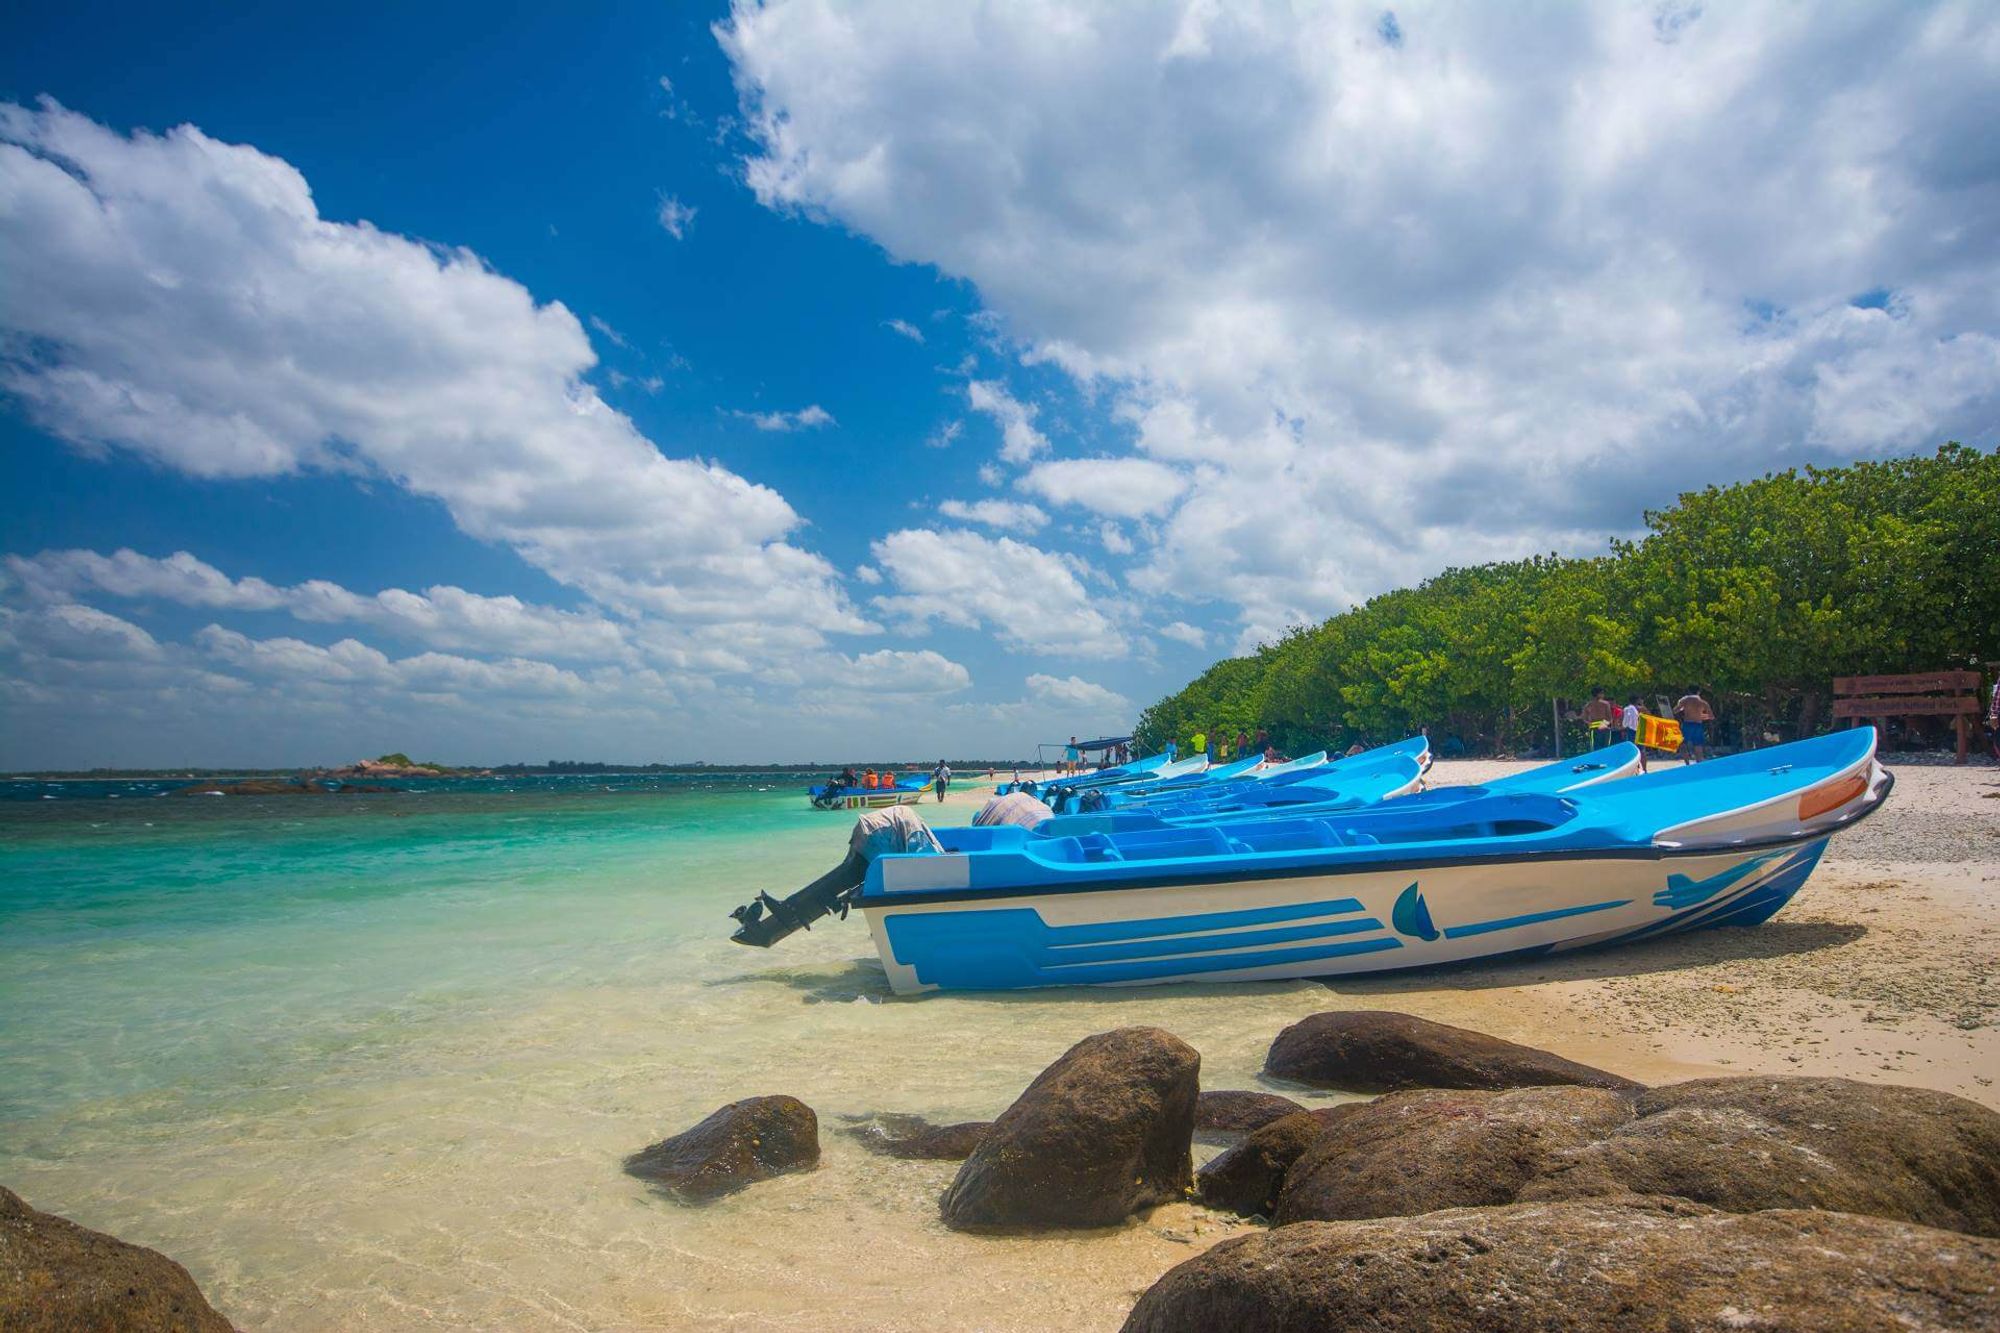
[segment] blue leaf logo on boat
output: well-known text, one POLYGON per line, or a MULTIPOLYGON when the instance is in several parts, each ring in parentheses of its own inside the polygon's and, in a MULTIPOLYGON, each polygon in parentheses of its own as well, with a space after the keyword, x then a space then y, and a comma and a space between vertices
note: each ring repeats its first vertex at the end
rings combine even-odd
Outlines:
POLYGON ((1393 926, 1399 933, 1428 942, 1439 938, 1440 933, 1434 924, 1418 884, 1414 882, 1399 895, 1392 908, 1391 918, 1393 926))

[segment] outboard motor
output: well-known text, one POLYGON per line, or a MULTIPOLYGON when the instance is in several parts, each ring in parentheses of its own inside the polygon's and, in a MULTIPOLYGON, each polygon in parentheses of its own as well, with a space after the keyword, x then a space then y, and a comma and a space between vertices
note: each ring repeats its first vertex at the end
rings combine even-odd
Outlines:
POLYGON ((864 883, 869 862, 885 853, 920 852, 942 853, 942 847, 927 825, 910 808, 898 806, 863 813, 853 828, 848 855, 839 865, 782 901, 765 892, 729 913, 740 924, 730 938, 739 944, 766 947, 833 913, 844 919, 864 883))
POLYGON ((859 852, 851 850, 841 864, 781 901, 764 891, 751 901, 732 910, 730 915, 741 924, 730 938, 737 943, 764 948, 836 911, 843 920, 865 877, 869 860, 859 852))

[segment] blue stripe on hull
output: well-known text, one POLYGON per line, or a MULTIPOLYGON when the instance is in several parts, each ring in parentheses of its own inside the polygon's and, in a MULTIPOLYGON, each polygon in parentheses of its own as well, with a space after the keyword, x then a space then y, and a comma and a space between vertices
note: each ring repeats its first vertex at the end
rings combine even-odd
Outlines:
POLYGON ((913 968, 921 983, 949 989, 1009 989, 1049 985, 1118 983, 1314 962, 1402 947, 1391 937, 1343 941, 1336 937, 1383 929, 1380 920, 1365 916, 1274 929, 1228 931, 1227 927, 1357 913, 1361 905, 1354 899, 1203 914, 1186 917, 1050 927, 1032 907, 890 915, 883 924, 895 962, 913 968), (1256 947, 1297 943, 1293 948, 1256 947))
POLYGON ((1633 900, 1619 899, 1444 928, 1443 935, 1449 939, 1460 938, 1622 907, 1627 905, 1633 900))

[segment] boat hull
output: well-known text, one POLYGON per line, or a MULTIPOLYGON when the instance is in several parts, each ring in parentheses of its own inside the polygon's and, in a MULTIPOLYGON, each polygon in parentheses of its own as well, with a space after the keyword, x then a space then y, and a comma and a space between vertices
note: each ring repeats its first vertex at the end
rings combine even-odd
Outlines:
POLYGON ((1808 879, 1828 840, 1819 835, 1781 846, 1678 853, 1629 851, 1138 886, 978 895, 975 900, 862 901, 864 915, 894 991, 1003 990, 1051 986, 1261 981, 1375 973, 1609 944, 1709 926, 1756 924, 1780 909, 1808 879))

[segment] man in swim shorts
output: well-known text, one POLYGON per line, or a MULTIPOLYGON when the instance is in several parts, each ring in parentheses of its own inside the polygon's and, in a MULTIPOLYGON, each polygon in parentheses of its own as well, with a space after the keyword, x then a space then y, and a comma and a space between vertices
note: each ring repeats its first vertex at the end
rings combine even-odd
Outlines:
POLYGON ((1691 686, 1688 692, 1674 704, 1674 713, 1681 723, 1683 738, 1682 755, 1684 762, 1698 762, 1709 757, 1707 753, 1706 727, 1715 717, 1712 708, 1699 692, 1699 688, 1691 686))

